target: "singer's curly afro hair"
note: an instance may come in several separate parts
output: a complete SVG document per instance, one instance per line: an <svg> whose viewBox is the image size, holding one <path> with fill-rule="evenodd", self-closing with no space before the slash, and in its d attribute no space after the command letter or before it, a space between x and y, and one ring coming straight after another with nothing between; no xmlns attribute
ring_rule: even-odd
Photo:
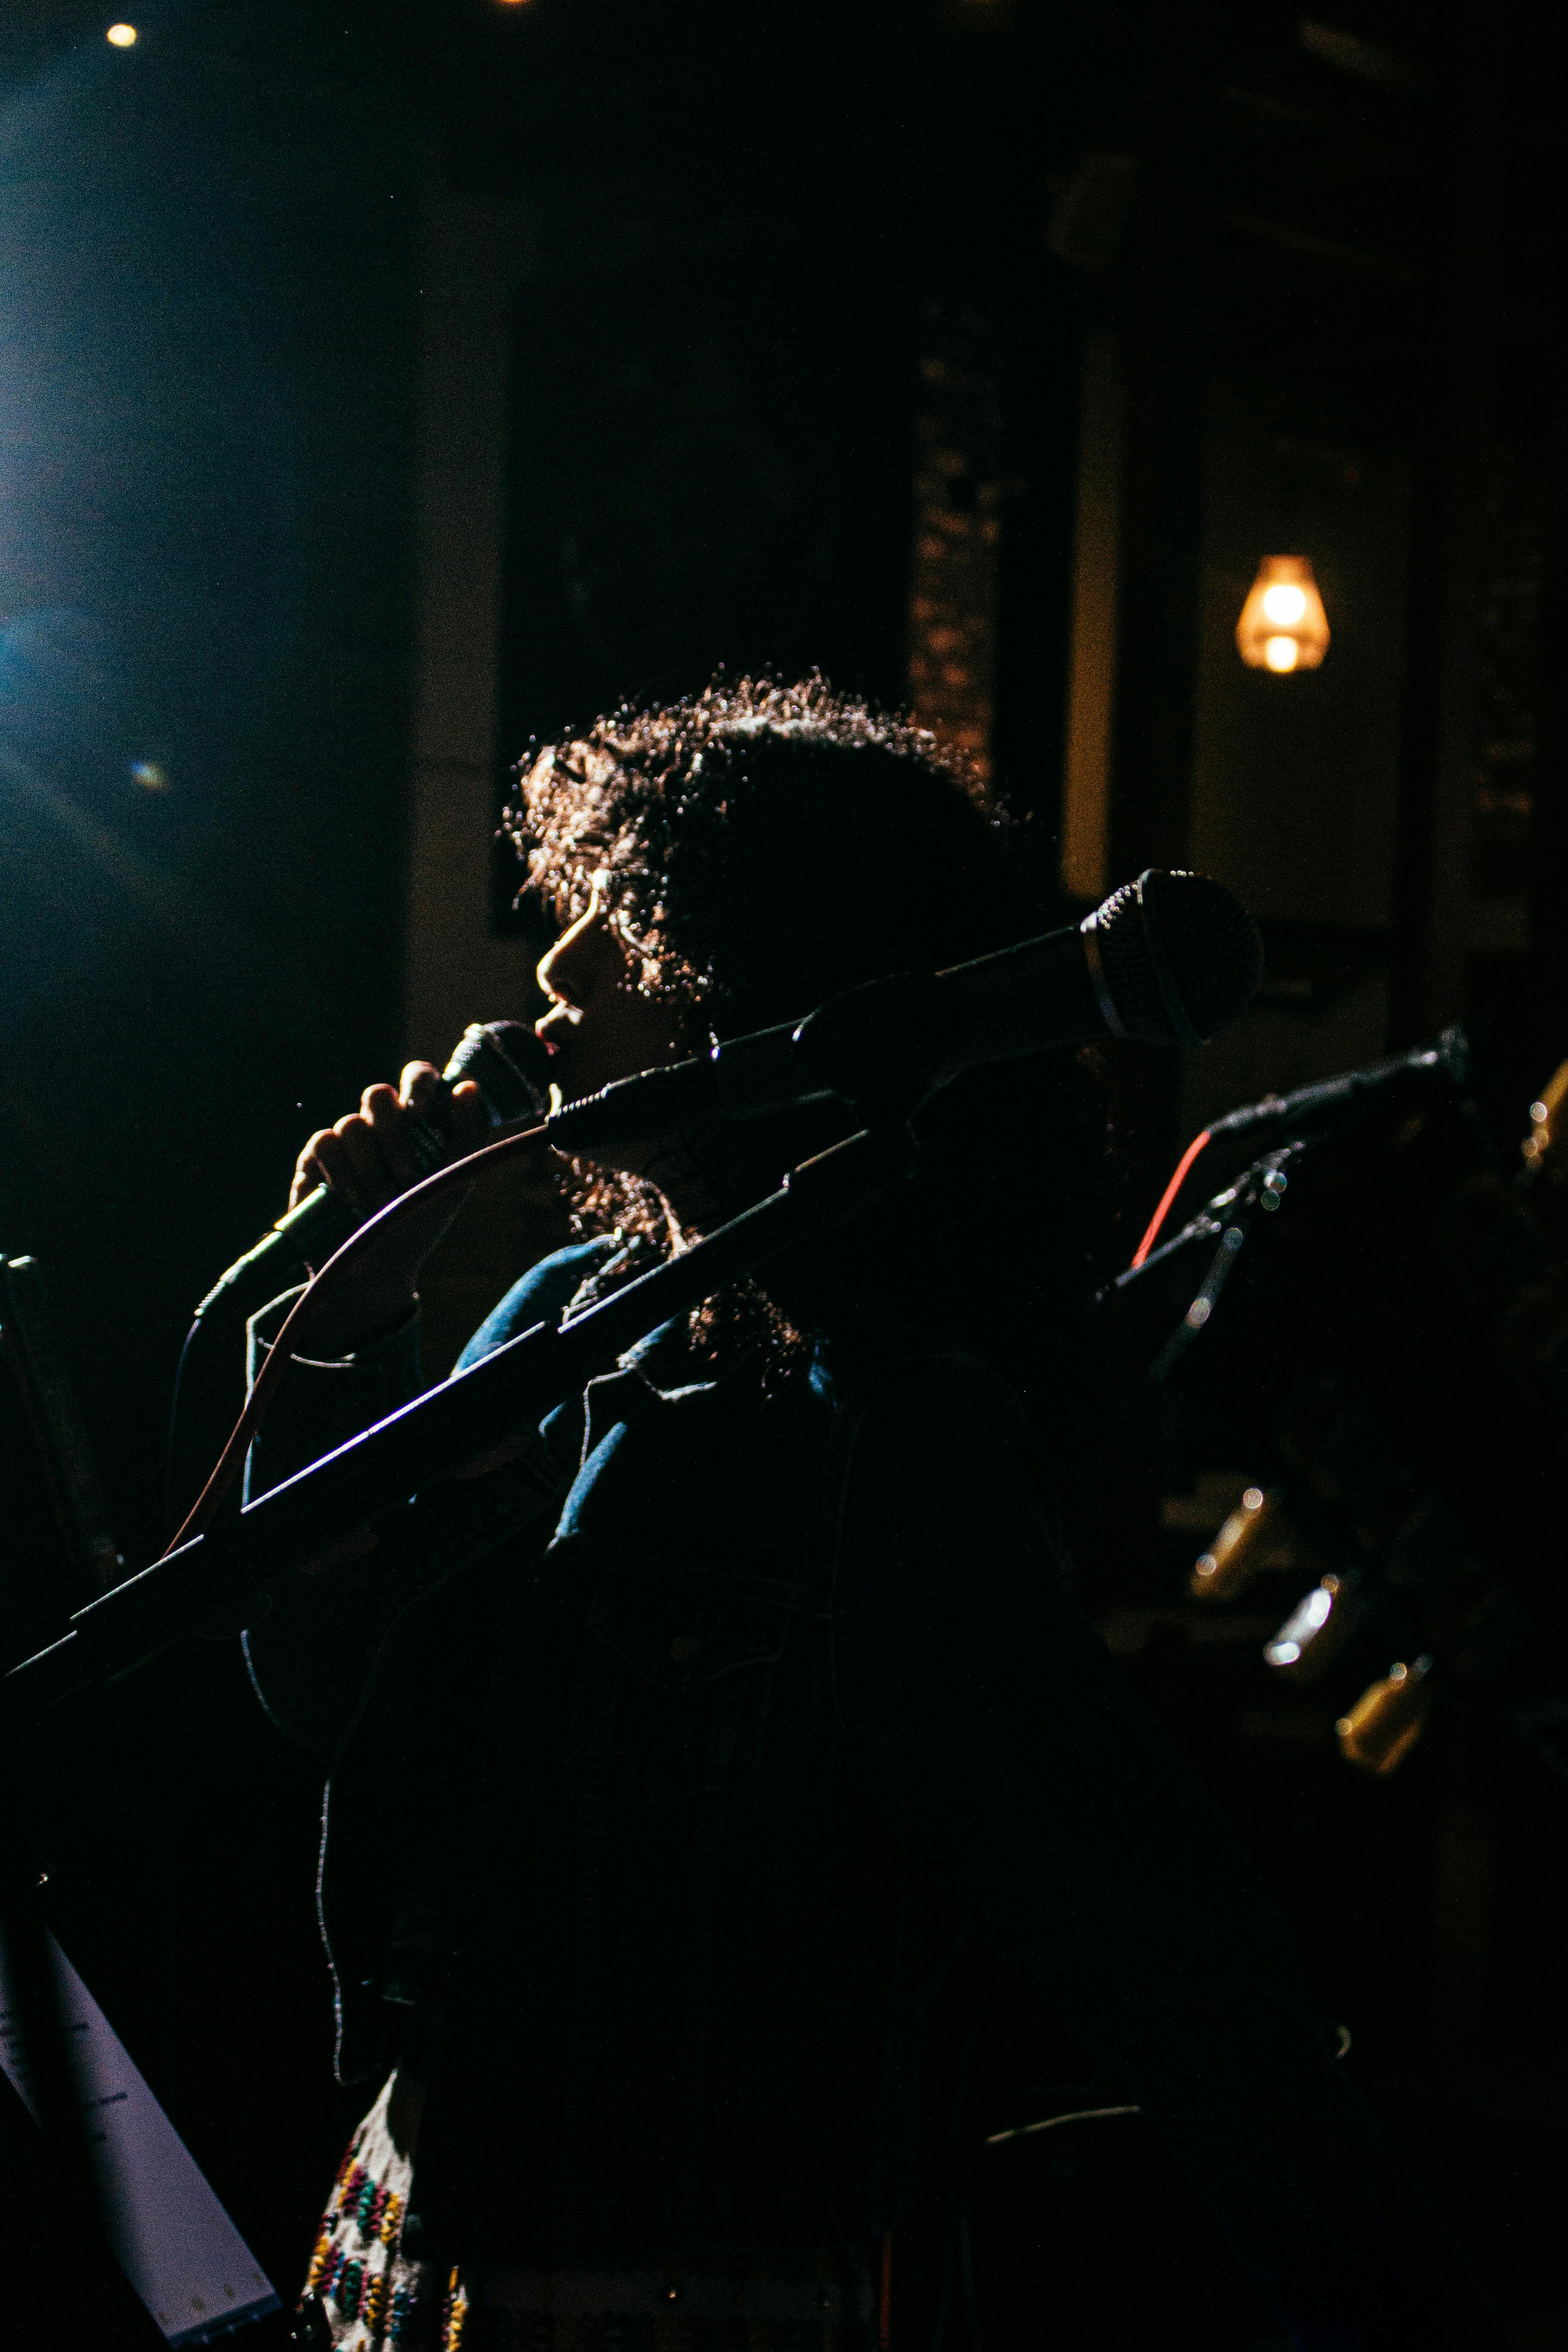
<svg viewBox="0 0 1568 2352"><path fill-rule="evenodd" d="M617 708L579 735L529 754L503 827L528 865L528 886L569 921L585 908L595 875L604 874L603 898L641 960L646 992L695 995L721 1035L794 1017L839 989L887 972L959 962L1037 929L1041 909L1025 879L1009 820L975 776L929 732L831 688L816 675L795 684L721 679L677 704Z"/></svg>
<svg viewBox="0 0 1568 2352"><path fill-rule="evenodd" d="M944 967L1027 938L1064 911L1051 891L1032 887L1026 835L963 761L925 731L812 677L795 684L721 679L680 703L619 709L525 760L504 828L527 864L528 884L564 922L585 911L594 882L639 964L644 992L696 1002L716 1035L733 1035L798 1016L837 991L884 974ZM914 1318L963 1335L1021 1388L1074 1491L1094 1482L1092 1329L1084 1302L1108 1263L1098 1223L1105 1136L1104 1100L1084 1057L1046 1056L969 1073L922 1106L915 1123L924 1149L921 1174L864 1220L773 1262L764 1277L711 1300L691 1318L697 1338L722 1346L726 1334L760 1344L771 1376L793 1377L820 1331L893 1329ZM819 1108L744 1124L705 1171L727 1214L760 1195L787 1165L828 1142L848 1115ZM665 1237L661 1200L651 1186L585 1166L574 1188L579 1226Z"/></svg>

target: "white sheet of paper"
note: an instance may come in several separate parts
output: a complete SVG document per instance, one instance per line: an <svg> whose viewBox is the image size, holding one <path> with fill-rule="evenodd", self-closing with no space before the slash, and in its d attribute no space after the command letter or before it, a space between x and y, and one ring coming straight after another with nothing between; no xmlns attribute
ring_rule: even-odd
<svg viewBox="0 0 1568 2352"><path fill-rule="evenodd" d="M67 1958L51 1938L106 2233L119 2263L172 2347L199 2344L279 2307L279 2297L101 2011ZM27 2105L32 2105L5 1984L0 1979L0 2063Z"/></svg>

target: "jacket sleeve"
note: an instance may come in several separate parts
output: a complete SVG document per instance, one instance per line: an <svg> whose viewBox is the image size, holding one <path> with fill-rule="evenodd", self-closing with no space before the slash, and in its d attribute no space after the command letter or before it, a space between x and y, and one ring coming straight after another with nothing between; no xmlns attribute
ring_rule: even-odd
<svg viewBox="0 0 1568 2352"><path fill-rule="evenodd" d="M393 1330L370 1346L336 1360L294 1356L249 1452L246 1467L245 1498L247 1503L298 1473L416 1395L421 1386L419 1318L416 1307ZM273 1339L303 1289L303 1285L280 1296L251 1318L247 1328L247 1391L252 1389L271 1351Z"/></svg>
<svg viewBox="0 0 1568 2352"><path fill-rule="evenodd" d="M867 1411L853 1448L844 1496L834 1635L837 1705L858 1769L895 1836L1081 2040L1107 2077L1142 2106L1195 2179L1302 2352L1409 2352L1501 2343L1376 2119L1333 2059L1291 1936L1225 1825L1127 1688L1069 1596L1021 1407L1010 1390L979 1363L950 1356L904 1369Z"/></svg>
<svg viewBox="0 0 1568 2352"><path fill-rule="evenodd" d="M331 1753L353 1716L384 1626L380 1600L389 1573L384 1552L317 1574L295 1577L274 1590L271 1609L244 1636L250 1678L265 1709L284 1735L307 1747ZM247 1459L245 1493L247 1503L310 1465L419 1393L422 1385L417 1310L372 1346L333 1361L293 1358ZM457 1370L465 1369L540 1320L558 1317L587 1276L614 1255L616 1244L606 1237L570 1246L542 1260L514 1286L462 1352ZM493 1533L497 1541L516 1515L488 1507L495 1496L477 1488L448 1504L438 1495L430 1496L436 1524L421 1525L416 1539L434 1559L480 1557ZM260 1310L248 1325L247 1380L252 1386L298 1291L294 1289Z"/></svg>
<svg viewBox="0 0 1568 2352"><path fill-rule="evenodd" d="M292 1578L274 1590L270 1609L243 1636L250 1678L266 1712L290 1740L326 1752L333 1747L357 1696L374 1654L383 1562L374 1554L324 1573ZM326 1454L418 1393L421 1379L417 1310L374 1345L337 1360L293 1359L247 1457L244 1497L247 1504ZM253 1317L247 1328L247 1387L254 1385L277 1332L299 1291L284 1294Z"/></svg>

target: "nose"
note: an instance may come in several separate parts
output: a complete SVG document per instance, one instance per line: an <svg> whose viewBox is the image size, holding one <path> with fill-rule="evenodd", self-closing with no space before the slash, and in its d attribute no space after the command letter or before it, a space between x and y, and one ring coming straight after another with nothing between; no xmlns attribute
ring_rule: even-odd
<svg viewBox="0 0 1568 2352"><path fill-rule="evenodd" d="M540 987L553 1005L564 1005L581 1012L603 989L614 987L623 973L626 960L617 940L596 899L566 930L537 965L536 975Z"/></svg>

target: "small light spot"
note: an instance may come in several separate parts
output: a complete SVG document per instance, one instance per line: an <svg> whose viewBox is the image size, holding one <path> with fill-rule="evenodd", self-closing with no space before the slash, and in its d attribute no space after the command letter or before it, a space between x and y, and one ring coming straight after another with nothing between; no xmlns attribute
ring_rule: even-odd
<svg viewBox="0 0 1568 2352"><path fill-rule="evenodd" d="M1265 660L1268 669L1278 674L1285 674L1294 670L1300 659L1300 647L1295 637L1279 635L1267 638L1264 648Z"/></svg>
<svg viewBox="0 0 1568 2352"><path fill-rule="evenodd" d="M121 49L126 49L135 45L138 38L137 29L130 24L121 22L110 26L107 30L105 37L109 44Z"/></svg>
<svg viewBox="0 0 1568 2352"><path fill-rule="evenodd" d="M1245 1490L1241 1498L1242 1507L1248 1512L1255 1512L1261 1508L1266 1498L1264 1490L1255 1486L1250 1486Z"/></svg>
<svg viewBox="0 0 1568 2352"><path fill-rule="evenodd" d="M153 761L141 760L131 762L129 773L133 782L149 792L161 793L170 790L170 779L167 770L160 763Z"/></svg>

